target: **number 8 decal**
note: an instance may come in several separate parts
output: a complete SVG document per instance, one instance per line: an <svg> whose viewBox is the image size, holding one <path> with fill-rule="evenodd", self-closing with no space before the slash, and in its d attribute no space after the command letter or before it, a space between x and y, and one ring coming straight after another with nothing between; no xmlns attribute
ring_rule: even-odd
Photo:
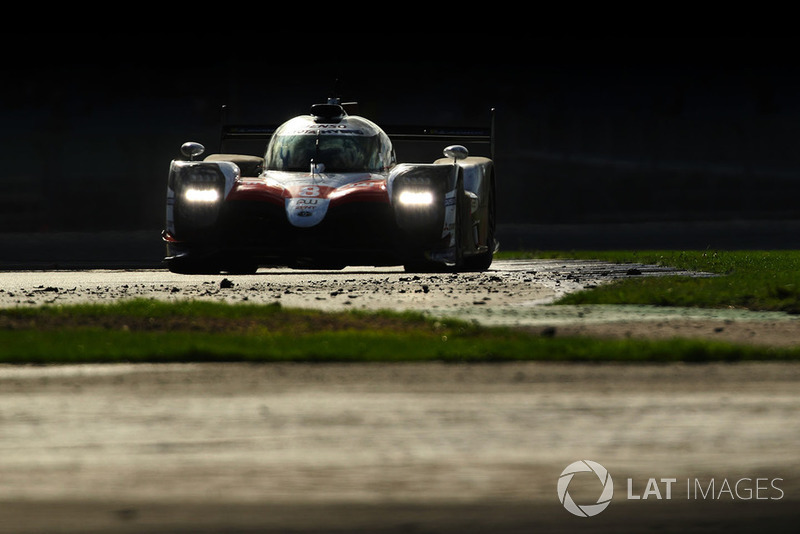
<svg viewBox="0 0 800 534"><path fill-rule="evenodd" d="M318 197L320 194L320 188L317 186L304 186L299 192L299 196L306 197Z"/></svg>

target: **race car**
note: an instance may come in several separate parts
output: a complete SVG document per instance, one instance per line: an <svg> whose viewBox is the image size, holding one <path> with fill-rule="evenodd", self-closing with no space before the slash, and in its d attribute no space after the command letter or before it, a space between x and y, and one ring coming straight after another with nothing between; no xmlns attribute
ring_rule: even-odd
<svg viewBox="0 0 800 534"><path fill-rule="evenodd" d="M313 269L341 269L347 266L403 266L406 271L482 271L489 268L498 245L496 235L494 156L472 156L464 145L473 142L493 145L493 129L398 128L388 133L367 118L347 112L353 107L336 98L311 106L310 114L298 116L273 129L259 126L232 126L223 128L223 139L269 139L263 155L219 153L197 160L206 150L200 143L186 142L181 148L184 158L171 161L167 187L166 226L161 236L166 245L165 263L170 271L178 273L254 273L261 265ZM437 142L465 141L444 147L443 156L430 163L402 163L397 160L395 144L408 141Z"/></svg>

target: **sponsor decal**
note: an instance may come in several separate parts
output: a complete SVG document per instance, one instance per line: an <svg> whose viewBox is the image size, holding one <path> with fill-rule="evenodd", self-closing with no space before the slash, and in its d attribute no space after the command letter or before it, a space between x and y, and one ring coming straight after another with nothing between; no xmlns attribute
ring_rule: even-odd
<svg viewBox="0 0 800 534"><path fill-rule="evenodd" d="M368 132L359 128L353 128L346 124L343 123L339 124L309 124L281 133L281 135L363 135L368 135Z"/></svg>
<svg viewBox="0 0 800 534"><path fill-rule="evenodd" d="M308 197L286 198L285 205L286 213L290 223L297 227L310 227L314 226L323 220L326 214L330 203L330 199ZM303 188L308 193L313 193L307 188Z"/></svg>

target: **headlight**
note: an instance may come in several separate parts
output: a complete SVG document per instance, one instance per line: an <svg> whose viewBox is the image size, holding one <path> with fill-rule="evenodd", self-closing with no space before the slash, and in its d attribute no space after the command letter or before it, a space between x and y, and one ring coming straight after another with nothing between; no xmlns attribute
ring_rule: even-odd
<svg viewBox="0 0 800 534"><path fill-rule="evenodd" d="M214 228L218 220L223 204L227 182L226 173L233 164L226 162L173 161L168 185L174 193L172 212L175 234L179 239L188 241L208 239L209 231Z"/></svg>
<svg viewBox="0 0 800 534"><path fill-rule="evenodd" d="M426 191L404 191L399 195L398 199L401 204L409 206L430 206L433 202L433 193Z"/></svg>
<svg viewBox="0 0 800 534"><path fill-rule="evenodd" d="M220 195L218 189L204 189L189 187L184 191L184 197L186 201L194 203L212 203L216 202L220 199Z"/></svg>
<svg viewBox="0 0 800 534"><path fill-rule="evenodd" d="M441 238L446 209L445 200L450 179L454 172L452 165L419 164L421 165L400 165L390 176L389 184L391 193L391 203L396 225L412 246L420 246L436 242Z"/></svg>

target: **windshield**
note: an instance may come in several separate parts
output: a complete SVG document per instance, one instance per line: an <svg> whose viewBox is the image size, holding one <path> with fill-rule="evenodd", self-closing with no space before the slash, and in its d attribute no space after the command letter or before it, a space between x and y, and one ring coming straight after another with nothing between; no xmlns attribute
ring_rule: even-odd
<svg viewBox="0 0 800 534"><path fill-rule="evenodd" d="M266 158L267 169L285 171L308 171L312 160L317 164L321 163L325 165L325 172L380 172L384 170L384 163L381 157L381 142L378 135L370 136L326 134L307 134L303 135L276 135L268 147Z"/></svg>

